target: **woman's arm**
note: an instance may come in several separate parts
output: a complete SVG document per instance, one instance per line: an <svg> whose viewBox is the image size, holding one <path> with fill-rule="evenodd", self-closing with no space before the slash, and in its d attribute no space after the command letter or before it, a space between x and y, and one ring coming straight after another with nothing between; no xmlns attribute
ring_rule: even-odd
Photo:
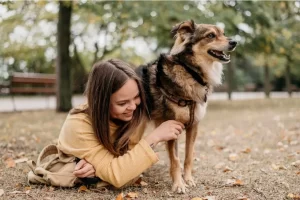
<svg viewBox="0 0 300 200"><path fill-rule="evenodd" d="M78 114L76 115L70 115L65 122L63 126L59 137L58 144L59 149L65 153L73 155L81 159L84 159L92 165L93 165L96 171L96 176L97 176L104 181L108 182L116 187L120 187L139 175L159 160L156 154L151 148L147 142L143 139L129 151L122 156L116 157L109 152L106 148L99 143L94 133L91 125L88 119L82 114Z"/></svg>

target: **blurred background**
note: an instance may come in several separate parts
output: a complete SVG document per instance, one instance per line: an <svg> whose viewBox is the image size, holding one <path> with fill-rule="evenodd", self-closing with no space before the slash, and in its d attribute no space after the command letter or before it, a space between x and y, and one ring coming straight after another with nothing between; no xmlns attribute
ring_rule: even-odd
<svg viewBox="0 0 300 200"><path fill-rule="evenodd" d="M56 110L61 111L68 111L72 105L70 100L74 94L82 94L89 70L96 61L112 58L120 58L136 66L152 61L161 53L167 53L172 45L173 41L170 31L174 25L182 21L193 19L197 23L215 24L225 29L225 34L239 42L235 52L231 54L232 62L224 66L224 83L221 87L216 88L216 92L221 92L231 99L233 93L242 92L243 96L250 92L257 92L269 98L272 91L283 92L289 96L297 93L300 89L300 1L237 1L233 0L223 1L210 0L190 1L93 1L78 1L0 1L0 98L6 98L12 95L34 95L42 93L51 95L51 91L19 91L11 89L15 81L14 76L26 77L32 73L54 75L56 87ZM26 87L36 87L34 83L28 82ZM26 79L22 81L16 84L22 85L26 84Z"/></svg>

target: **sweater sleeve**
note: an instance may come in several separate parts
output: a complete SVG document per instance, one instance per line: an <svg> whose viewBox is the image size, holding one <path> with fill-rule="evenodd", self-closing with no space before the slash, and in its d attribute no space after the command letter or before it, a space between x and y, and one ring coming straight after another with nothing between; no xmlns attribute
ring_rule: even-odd
<svg viewBox="0 0 300 200"><path fill-rule="evenodd" d="M116 157L107 150L104 146L100 144L93 130L90 122L87 118L77 117L84 114L77 114L75 115L68 116L62 128L58 141L58 148L65 153L73 155L78 158L88 160L86 161L93 165L96 171L96 176L116 187L121 187L131 180L139 175L159 160L156 154L145 140L141 139L132 149L122 156Z"/></svg>

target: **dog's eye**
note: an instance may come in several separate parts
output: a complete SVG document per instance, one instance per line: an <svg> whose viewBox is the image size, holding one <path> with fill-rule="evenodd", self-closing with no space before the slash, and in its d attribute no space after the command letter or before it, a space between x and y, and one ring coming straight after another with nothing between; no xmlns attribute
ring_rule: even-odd
<svg viewBox="0 0 300 200"><path fill-rule="evenodd" d="M206 36L209 38L215 38L216 37L214 33L211 33Z"/></svg>

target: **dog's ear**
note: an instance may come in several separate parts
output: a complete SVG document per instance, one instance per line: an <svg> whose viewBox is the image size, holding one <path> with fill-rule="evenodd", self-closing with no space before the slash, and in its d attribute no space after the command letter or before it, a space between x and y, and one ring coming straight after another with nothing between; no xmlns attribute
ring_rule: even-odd
<svg viewBox="0 0 300 200"><path fill-rule="evenodd" d="M189 20L191 21L185 21L178 24L174 26L172 30L171 29L171 34L174 36L179 36L183 37L184 40L187 34L193 34L195 30L195 24L193 20Z"/></svg>

